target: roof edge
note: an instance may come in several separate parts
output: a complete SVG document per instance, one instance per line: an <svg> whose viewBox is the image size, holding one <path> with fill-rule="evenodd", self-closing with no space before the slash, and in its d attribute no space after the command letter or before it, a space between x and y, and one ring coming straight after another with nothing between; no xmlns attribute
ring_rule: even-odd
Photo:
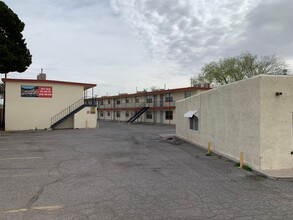
<svg viewBox="0 0 293 220"><path fill-rule="evenodd" d="M180 87L182 88L168 89L157 90L155 91L145 92L129 93L121 94L110 96L101 96L97 98L99 99L116 98L130 97L135 96L148 95L157 94L173 92L180 91L200 90L208 90L213 89L210 87Z"/></svg>
<svg viewBox="0 0 293 220"><path fill-rule="evenodd" d="M87 87L92 88L98 86L95 84L88 83L72 82L66 81L50 80L45 80L29 79L24 79L8 78L2 78L1 80L4 82L25 82L42 83L54 83L61 84L78 85Z"/></svg>

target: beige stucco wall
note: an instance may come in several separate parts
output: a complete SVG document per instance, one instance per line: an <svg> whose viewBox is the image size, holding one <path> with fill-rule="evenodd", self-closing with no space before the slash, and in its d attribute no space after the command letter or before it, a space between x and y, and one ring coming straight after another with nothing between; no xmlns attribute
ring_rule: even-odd
<svg viewBox="0 0 293 220"><path fill-rule="evenodd" d="M286 169L293 169L293 156L290 151L293 151L292 136L292 124L293 102L293 76L262 76L260 85L261 89L261 154L261 169L265 170ZM275 92L282 92L282 96L276 96Z"/></svg>
<svg viewBox="0 0 293 220"><path fill-rule="evenodd" d="M52 117L67 107L83 97L83 86L78 85L64 84L53 83L31 82L14 82L8 81L6 84L6 130L18 130L41 129L50 128L51 124L51 117ZM21 85L46 86L52 86L52 98L28 97L21 97Z"/></svg>
<svg viewBox="0 0 293 220"><path fill-rule="evenodd" d="M97 112L95 107L93 107L95 109L95 113L91 113L92 111L91 112L92 107L85 107L80 111L74 115L74 128L96 128L97 126Z"/></svg>
<svg viewBox="0 0 293 220"><path fill-rule="evenodd" d="M240 151L243 151L245 162L254 168L260 170L268 170L293 169L293 156L291 153L293 150L293 123L292 119L293 111L293 76L277 76L261 75L250 79L241 81L217 88L176 103L177 117L176 132L178 136L190 141L206 147L208 142L211 141L213 150L238 160ZM200 110L199 123L199 131L194 131L189 129L188 119L183 117L184 113L190 110ZM276 92L282 92L282 95L276 97Z"/></svg>
<svg viewBox="0 0 293 220"><path fill-rule="evenodd" d="M256 169L260 169L260 161L259 157L260 151L260 107L259 90L260 78L251 79L229 84L191 97L183 100L176 103L176 134L180 137L206 147L209 141L211 142L212 150L238 160L241 151L245 156L244 161ZM199 111L199 131L189 130L189 119L184 117L184 113L191 110L195 110Z"/></svg>
<svg viewBox="0 0 293 220"><path fill-rule="evenodd" d="M74 116L72 116L68 118L60 124L55 127L54 129L72 129L74 126Z"/></svg>

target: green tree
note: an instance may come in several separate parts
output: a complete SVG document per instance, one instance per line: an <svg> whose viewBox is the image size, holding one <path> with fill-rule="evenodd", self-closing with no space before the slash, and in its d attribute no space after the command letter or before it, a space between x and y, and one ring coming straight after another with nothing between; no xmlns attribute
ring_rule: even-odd
<svg viewBox="0 0 293 220"><path fill-rule="evenodd" d="M28 68L32 61L32 57L29 50L27 48L25 41L21 32L24 30L25 25L11 9L2 1L0 1L0 73L6 74L10 72L24 72Z"/></svg>
<svg viewBox="0 0 293 220"><path fill-rule="evenodd" d="M230 57L221 59L217 62L212 62L207 64L202 68L202 72L198 75L192 78L191 79L191 85L200 85L206 83L216 86L226 84L240 80L245 79L261 74L282 74L284 69L287 67L286 63L275 55L265 56L258 58L257 55L254 55L248 52L246 52L234 57Z"/></svg>
<svg viewBox="0 0 293 220"><path fill-rule="evenodd" d="M162 90L159 88L161 87L156 86L152 86L148 89L153 92L154 91Z"/></svg>

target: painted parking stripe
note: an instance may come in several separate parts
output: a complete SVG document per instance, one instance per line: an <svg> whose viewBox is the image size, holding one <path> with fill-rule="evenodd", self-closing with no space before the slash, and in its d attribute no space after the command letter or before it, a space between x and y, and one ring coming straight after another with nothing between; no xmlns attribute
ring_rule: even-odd
<svg viewBox="0 0 293 220"><path fill-rule="evenodd" d="M0 151L15 150L17 150L17 148L0 148Z"/></svg>
<svg viewBox="0 0 293 220"><path fill-rule="evenodd" d="M13 213L26 212L32 210L36 210L49 211L53 211L58 210L62 208L62 206L58 206L59 205L55 206L42 206L27 208L16 209L4 211L6 213Z"/></svg>
<svg viewBox="0 0 293 220"><path fill-rule="evenodd" d="M4 175L0 175L0 178L5 178L20 177L25 177L40 176L48 176L46 175L53 176L57 176L61 175L57 172L55 173L37 173L33 174L35 173L29 174L20 174Z"/></svg>
<svg viewBox="0 0 293 220"><path fill-rule="evenodd" d="M0 161L9 160L20 160L35 159L42 159L45 157L18 157L14 158L0 158Z"/></svg>
<svg viewBox="0 0 293 220"><path fill-rule="evenodd" d="M0 151L4 151L15 150L19 151L22 150L20 151L33 150L38 150L38 148L18 148L13 147L9 148L0 148Z"/></svg>

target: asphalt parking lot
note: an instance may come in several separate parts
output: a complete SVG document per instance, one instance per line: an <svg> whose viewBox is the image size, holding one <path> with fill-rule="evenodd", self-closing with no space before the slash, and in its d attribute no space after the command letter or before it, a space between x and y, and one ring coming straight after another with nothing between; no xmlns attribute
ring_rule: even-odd
<svg viewBox="0 0 293 220"><path fill-rule="evenodd" d="M102 122L100 129L40 131L12 132L0 132L0 219L11 220L23 219L28 220L90 220L123 219L127 220L138 219L270 219L293 219L293 181L268 179L251 172L237 168L231 160L215 155L210 157L206 156L206 151L182 140L162 138L159 134L170 134L175 132L175 126L151 125L129 125L112 122Z"/></svg>

